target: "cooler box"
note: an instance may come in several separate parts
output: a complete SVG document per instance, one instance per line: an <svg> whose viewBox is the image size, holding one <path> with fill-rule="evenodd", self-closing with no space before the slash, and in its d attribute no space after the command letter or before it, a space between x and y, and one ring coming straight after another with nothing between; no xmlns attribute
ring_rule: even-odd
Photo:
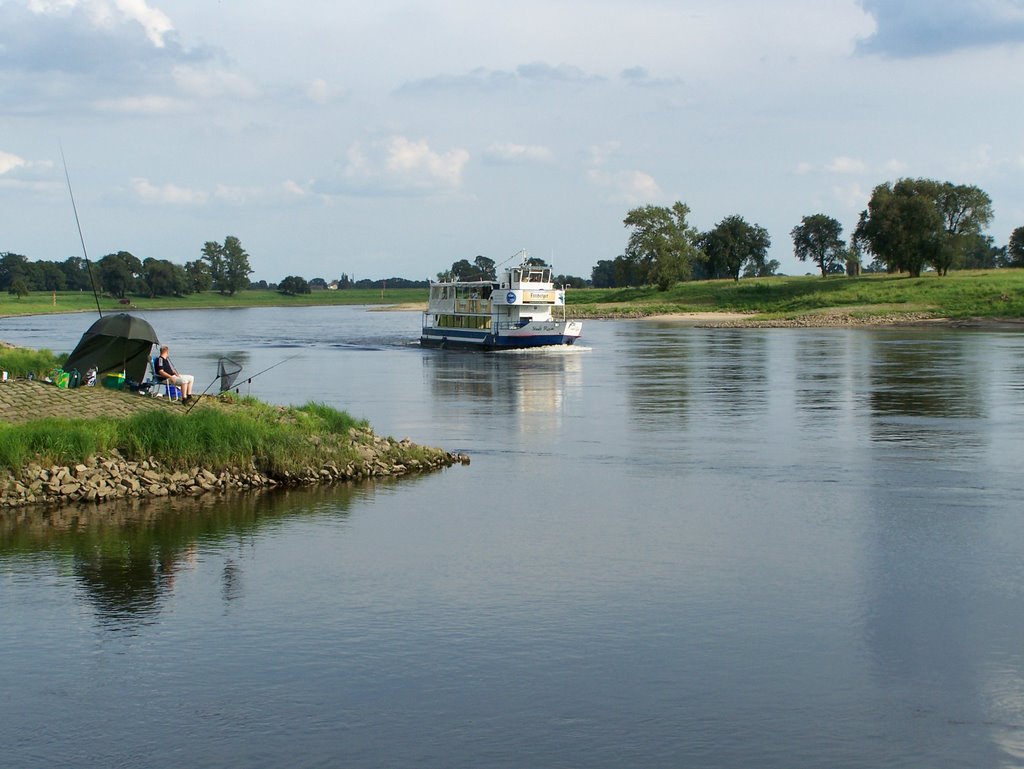
<svg viewBox="0 0 1024 769"><path fill-rule="evenodd" d="M112 389L123 389L125 380L125 372L120 372L118 373L109 373L105 375L103 382L104 387Z"/></svg>
<svg viewBox="0 0 1024 769"><path fill-rule="evenodd" d="M180 389L176 386L172 385L167 385L168 393L168 397L172 399L182 399L182 393Z"/></svg>

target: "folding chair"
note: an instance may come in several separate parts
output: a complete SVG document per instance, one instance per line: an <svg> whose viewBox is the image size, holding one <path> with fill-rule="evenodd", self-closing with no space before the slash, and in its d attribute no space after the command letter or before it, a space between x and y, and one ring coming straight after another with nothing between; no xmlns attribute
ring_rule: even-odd
<svg viewBox="0 0 1024 769"><path fill-rule="evenodd" d="M156 357L150 359L150 368L151 382L149 390L150 394L156 397L163 397L160 388L163 388L164 392L171 401L178 400L182 397L180 388L157 376L156 369Z"/></svg>

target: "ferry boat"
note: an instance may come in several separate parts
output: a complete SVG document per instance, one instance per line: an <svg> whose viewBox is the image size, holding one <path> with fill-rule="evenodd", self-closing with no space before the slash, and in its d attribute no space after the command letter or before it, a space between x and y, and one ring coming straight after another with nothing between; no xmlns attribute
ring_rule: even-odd
<svg viewBox="0 0 1024 769"><path fill-rule="evenodd" d="M420 343L426 347L496 350L572 344L581 336L582 322L565 318L565 291L552 283L551 266L527 260L523 251L523 262L517 266L504 269L495 280L472 281L456 280L431 283L427 310L424 314ZM561 318L556 318L553 310L562 307Z"/></svg>

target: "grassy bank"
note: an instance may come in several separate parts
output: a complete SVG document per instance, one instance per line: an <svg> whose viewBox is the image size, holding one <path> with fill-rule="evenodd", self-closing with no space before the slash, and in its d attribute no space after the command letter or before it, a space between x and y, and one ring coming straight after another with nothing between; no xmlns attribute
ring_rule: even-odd
<svg viewBox="0 0 1024 769"><path fill-rule="evenodd" d="M567 298L571 314L579 316L628 317L666 313L721 312L757 313L769 317L794 317L840 308L854 315L872 316L919 313L946 318L1024 318L1024 269L956 272L944 277L929 274L916 279L904 276L872 275L853 278L838 276L825 279L810 276L690 282L678 284L668 291L660 292L653 287L618 289L583 289L569 292Z"/></svg>
<svg viewBox="0 0 1024 769"><path fill-rule="evenodd" d="M410 302L425 303L427 294L425 289L353 289L332 291L320 290L306 295L288 296L271 290L247 290L228 297L215 292L204 292L181 297L158 297L154 298L131 296L126 303L107 297L100 297L100 307L104 314L130 311L134 309L142 311L172 309L209 309L282 306L287 307L399 304ZM0 316L76 312L96 312L96 300L90 292L71 292L41 293L35 292L19 299L8 295L0 296Z"/></svg>
<svg viewBox="0 0 1024 769"><path fill-rule="evenodd" d="M168 467L183 469L198 465L212 469L253 464L274 477L329 462L345 463L357 457L349 431L369 430L367 424L331 407L313 403L300 407L276 407L247 397L221 401L210 401L217 406L199 406L187 415L173 411L145 412L129 418L63 419L42 418L25 424L12 425L0 423L0 469L15 470L31 462L60 465L74 465L93 455L105 454L115 449L128 459L154 458Z"/></svg>
<svg viewBox="0 0 1024 769"><path fill-rule="evenodd" d="M931 273L916 279L901 275L868 275L855 278L806 276L686 282L662 292L650 287L616 289L572 289L566 294L570 313L578 317L632 317L665 313L708 312L756 313L766 317L797 317L839 308L854 316L887 316L912 313L948 318L1024 318L1024 269L1003 269L979 271L956 271L942 278ZM230 297L208 292L177 298L132 298L129 306L112 299L100 299L104 312L251 307L296 307L346 305L392 305L425 306L427 293L424 289L318 291L308 295L289 296L266 290L245 291ZM39 314L54 312L95 312L95 301L90 293L59 292L55 296L35 294L20 299L0 297L0 315Z"/></svg>
<svg viewBox="0 0 1024 769"><path fill-rule="evenodd" d="M25 348L0 346L0 369L8 372L9 376L16 377L28 377L30 374L40 379L53 369L61 366L68 357L67 353L58 355L47 349L36 350Z"/></svg>

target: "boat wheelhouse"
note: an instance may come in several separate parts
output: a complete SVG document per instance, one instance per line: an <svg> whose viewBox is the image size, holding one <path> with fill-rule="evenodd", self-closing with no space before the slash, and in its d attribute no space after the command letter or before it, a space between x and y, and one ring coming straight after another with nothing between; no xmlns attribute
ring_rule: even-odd
<svg viewBox="0 0 1024 769"><path fill-rule="evenodd" d="M582 322L565 318L565 290L554 286L550 266L526 259L524 251L524 261L517 266L504 269L495 280L474 281L456 280L431 283L427 310L423 318L421 344L430 347L494 350L573 344L582 332ZM562 307L561 318L555 317L555 310Z"/></svg>

